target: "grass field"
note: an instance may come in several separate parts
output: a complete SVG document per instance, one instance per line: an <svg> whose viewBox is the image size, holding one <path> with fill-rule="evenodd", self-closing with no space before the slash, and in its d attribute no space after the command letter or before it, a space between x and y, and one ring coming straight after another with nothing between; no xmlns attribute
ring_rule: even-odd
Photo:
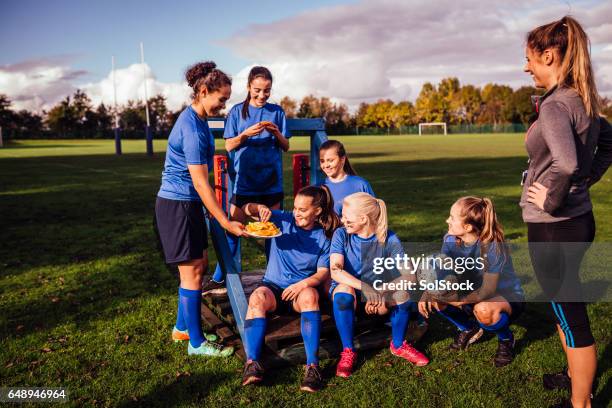
<svg viewBox="0 0 612 408"><path fill-rule="evenodd" d="M568 394L542 391L541 374L563 368L565 362L545 304L531 304L515 326L518 356L512 365L496 370L491 361L497 341L490 337L459 355L446 350L454 333L449 325L434 317L430 330L418 345L433 360L428 367L416 368L392 357L386 349L360 356L360 367L350 379L333 378L335 360L321 363L328 380L326 388L315 396L297 392L302 371L298 366L271 373L264 387L240 387L241 364L238 358L216 360L188 357L184 345L175 345L168 340L175 319L177 282L160 260L151 226L155 198L160 182L164 153L151 157L144 156L145 141L124 141L124 156L115 157L111 140L33 141L13 143L0 150L0 334L0 386L60 386L68 388L71 406L96 405L105 406L160 405L224 407L246 404L265 406L546 407ZM493 198L509 239L526 242L526 232L517 203L520 195L519 178L526 164L522 135L456 135L442 136L341 137L359 174L370 180L376 193L388 203L391 227L403 241L441 240L449 207L458 196L469 194L485 195ZM597 403L606 407L612 396L612 307L608 304L595 304L588 306L599 355ZM598 227L597 242L612 242L612 174L608 174L592 190ZM243 254L244 270L264 266L264 256L248 241ZM305 152L308 148L307 138L293 138L291 152ZM289 168L291 159L285 158L285 191L291 192ZM163 153L166 144L155 140L155 151Z"/></svg>

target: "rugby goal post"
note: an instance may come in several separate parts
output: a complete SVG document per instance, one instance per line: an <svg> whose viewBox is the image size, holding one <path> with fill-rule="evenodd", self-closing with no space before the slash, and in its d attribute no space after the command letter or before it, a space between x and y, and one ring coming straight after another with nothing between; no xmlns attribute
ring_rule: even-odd
<svg viewBox="0 0 612 408"><path fill-rule="evenodd" d="M447 124L444 122L432 122L428 123L419 123L418 128L419 126L419 135L422 135L423 129L423 128L432 127L442 127L444 135L447 135Z"/></svg>

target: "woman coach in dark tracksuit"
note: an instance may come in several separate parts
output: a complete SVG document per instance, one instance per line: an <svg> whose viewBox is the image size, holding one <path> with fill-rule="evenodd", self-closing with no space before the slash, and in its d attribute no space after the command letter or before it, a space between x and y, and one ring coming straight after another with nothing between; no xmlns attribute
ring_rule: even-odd
<svg viewBox="0 0 612 408"><path fill-rule="evenodd" d="M219 112L231 94L231 79L211 62L194 64L186 73L187 84L193 89L193 102L180 114L169 136L161 186L158 195L155 208L157 225L166 263L178 265L180 280L177 320L171 338L176 341L189 340L188 354L215 356L229 356L233 350L206 340L202 332L200 315L202 276L207 267L207 235L202 202L212 217L217 219L224 228L236 236L242 236L244 227L240 222L229 221L218 204L208 180L208 172L212 166L215 147L213 136L208 126L206 118Z"/></svg>
<svg viewBox="0 0 612 408"><path fill-rule="evenodd" d="M571 17L565 17L560 20L536 28L527 35L526 60L525 71L531 74L537 87L546 88L546 93L539 101L539 118L527 132L526 147L530 160L520 204L524 220L527 224L531 259L537 277L543 289L553 300L552 307L557 319L557 329L567 357L568 372L544 375L545 388L571 388L572 398L559 406L590 407L592 386L596 370L596 351L585 303L580 301L580 287L579 270L583 255L594 238L595 224L588 188L602 177L612 161L612 135L609 124L599 116L600 105L590 61L588 38L579 23Z"/></svg>

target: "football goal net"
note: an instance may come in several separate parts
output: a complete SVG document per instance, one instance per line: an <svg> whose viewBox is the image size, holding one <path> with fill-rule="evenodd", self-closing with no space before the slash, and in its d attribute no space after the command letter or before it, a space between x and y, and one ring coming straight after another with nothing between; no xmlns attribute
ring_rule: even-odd
<svg viewBox="0 0 612 408"><path fill-rule="evenodd" d="M447 124L443 122L433 122L431 123L419 123L418 127L419 135L428 134L442 134L447 135Z"/></svg>

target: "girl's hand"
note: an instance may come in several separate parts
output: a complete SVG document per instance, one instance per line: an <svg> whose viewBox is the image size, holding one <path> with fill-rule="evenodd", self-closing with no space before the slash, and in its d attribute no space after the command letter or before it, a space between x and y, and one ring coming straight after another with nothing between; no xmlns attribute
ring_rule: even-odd
<svg viewBox="0 0 612 408"><path fill-rule="evenodd" d="M272 213L270 209L264 205L259 205L258 210L258 214L260 222L268 222L271 217Z"/></svg>
<svg viewBox="0 0 612 408"><path fill-rule="evenodd" d="M383 301L381 294L377 292L374 288L364 282L362 282L362 292L363 294L366 298L367 302L377 306L377 307L381 305Z"/></svg>
<svg viewBox="0 0 612 408"><path fill-rule="evenodd" d="M431 313L432 313L434 309L438 311L440 310L440 306L438 302L439 301L431 300L426 300L424 301L419 301L418 304L418 309L420 313L421 314L425 317L428 318Z"/></svg>
<svg viewBox="0 0 612 408"><path fill-rule="evenodd" d="M230 221L228 225L227 226L226 230L232 234L238 237L244 236L246 237L247 236L244 230L245 226L241 223L237 221Z"/></svg>
<svg viewBox="0 0 612 408"><path fill-rule="evenodd" d="M383 306L382 302L377 302L379 303L368 301L367 301L364 307L367 314L378 314L379 309Z"/></svg>
<svg viewBox="0 0 612 408"><path fill-rule="evenodd" d="M546 200L547 196L548 188L537 182L534 182L528 189L528 197L527 201L534 204L543 211L544 209L544 204Z"/></svg>
<svg viewBox="0 0 612 408"><path fill-rule="evenodd" d="M280 131L277 125L273 123L271 123L265 126L266 130L267 130L273 134L276 135L280 133Z"/></svg>
<svg viewBox="0 0 612 408"><path fill-rule="evenodd" d="M265 128L261 123L257 123L257 124L251 126L246 129L242 132L242 135L249 137L255 136L261 133Z"/></svg>
<svg viewBox="0 0 612 408"><path fill-rule="evenodd" d="M281 299L285 301L294 301L298 296L301 291L307 287L307 285L304 281L300 281L287 287L282 293L281 295Z"/></svg>
<svg viewBox="0 0 612 408"><path fill-rule="evenodd" d="M428 303L427 301L419 301L418 304L418 309L420 314L426 318L430 317L429 316Z"/></svg>

